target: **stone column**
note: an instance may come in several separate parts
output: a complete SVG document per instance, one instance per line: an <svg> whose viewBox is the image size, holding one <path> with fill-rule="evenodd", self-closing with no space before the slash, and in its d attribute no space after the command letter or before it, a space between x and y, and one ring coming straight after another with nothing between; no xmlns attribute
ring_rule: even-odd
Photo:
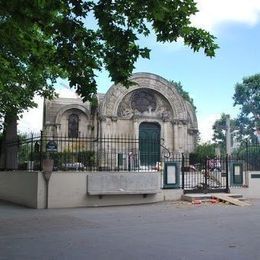
<svg viewBox="0 0 260 260"><path fill-rule="evenodd" d="M175 122L171 123L173 124L173 150L175 151L179 151L179 128L177 123Z"/></svg>

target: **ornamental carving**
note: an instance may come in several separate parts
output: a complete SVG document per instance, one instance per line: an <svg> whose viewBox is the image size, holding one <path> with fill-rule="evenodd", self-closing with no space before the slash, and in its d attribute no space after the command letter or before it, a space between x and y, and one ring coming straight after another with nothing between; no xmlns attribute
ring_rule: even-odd
<svg viewBox="0 0 260 260"><path fill-rule="evenodd" d="M120 85L113 85L110 89L102 102L102 106L100 110L100 114L108 117L115 116L119 116L120 118L129 119L137 115L157 117L159 116L159 110L161 113L161 118L166 121L171 120L174 118L179 119L187 119L187 108L182 98L174 87L162 78L153 74L145 73L140 73L133 76L130 80L136 83L135 85L129 87L128 89ZM161 106L158 99L159 96L166 101L167 105L164 110L160 108ZM146 92L139 92L145 90L152 94L146 95ZM167 112L169 112L167 116Z"/></svg>
<svg viewBox="0 0 260 260"><path fill-rule="evenodd" d="M133 92L131 99L131 106L133 110L136 110L142 113L146 111L155 111L156 109L156 99L153 92L152 91L144 90L137 90Z"/></svg>
<svg viewBox="0 0 260 260"><path fill-rule="evenodd" d="M139 89L131 92L126 95L121 102L118 107L117 116L124 119L129 119L139 117L151 117L159 119L159 118L165 121L169 121L172 116L172 111L170 105L164 97L160 94L150 89Z"/></svg>
<svg viewBox="0 0 260 260"><path fill-rule="evenodd" d="M127 94L129 95L126 95L124 99L123 99L118 108L118 110L117 115L122 118L126 119L130 119L134 115L134 111L132 109L130 105L130 101L131 95Z"/></svg>

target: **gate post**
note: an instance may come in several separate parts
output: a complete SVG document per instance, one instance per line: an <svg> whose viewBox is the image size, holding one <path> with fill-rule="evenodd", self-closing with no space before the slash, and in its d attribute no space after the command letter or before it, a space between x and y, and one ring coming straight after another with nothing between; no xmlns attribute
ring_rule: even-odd
<svg viewBox="0 0 260 260"><path fill-rule="evenodd" d="M227 153L226 156L226 193L230 193L229 184L229 161L230 157Z"/></svg>
<svg viewBox="0 0 260 260"><path fill-rule="evenodd" d="M184 182L184 178L185 180L184 175L184 153L182 153L182 165L181 163L182 167L181 165L182 180L182 189L184 190L185 187Z"/></svg>

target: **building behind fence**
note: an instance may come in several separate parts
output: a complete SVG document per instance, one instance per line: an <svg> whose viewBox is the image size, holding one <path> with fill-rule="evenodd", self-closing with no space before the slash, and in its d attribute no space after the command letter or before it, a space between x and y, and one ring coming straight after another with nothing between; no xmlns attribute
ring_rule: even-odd
<svg viewBox="0 0 260 260"><path fill-rule="evenodd" d="M7 146L18 146L18 169L41 170L41 163L44 158L52 158L54 161L54 170L75 170L98 171L151 171L158 170L165 162L176 161L182 164L182 154L171 151L166 148L161 139L147 138L143 139L129 136L104 136L101 138L91 138L87 137L69 138L65 136L56 137L41 135L32 135L17 142L7 144ZM249 171L256 170L260 170L260 145L256 143L244 143L230 158L230 160L238 160L243 161L244 169ZM205 161L209 160L214 158L197 159L196 154L185 154L185 167L193 167L200 170L204 167Z"/></svg>
<svg viewBox="0 0 260 260"><path fill-rule="evenodd" d="M91 138L87 137L69 138L65 136L58 137L46 136L42 135L38 136L32 136L20 142L18 156L20 170L21 169L31 168L35 170L41 170L41 159L50 158L54 159L54 170L76 170L99 171L126 171L155 170L157 164L165 158L170 156L171 153L161 144L161 140L153 139L145 139L127 136L104 136L100 138ZM8 145L15 145L14 143Z"/></svg>

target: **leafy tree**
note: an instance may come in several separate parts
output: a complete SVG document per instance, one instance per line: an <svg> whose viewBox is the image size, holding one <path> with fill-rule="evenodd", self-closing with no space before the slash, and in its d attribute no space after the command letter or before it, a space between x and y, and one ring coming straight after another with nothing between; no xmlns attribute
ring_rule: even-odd
<svg viewBox="0 0 260 260"><path fill-rule="evenodd" d="M213 137L212 139L215 143L220 144L225 144L225 140L226 122L226 116L228 116L224 113L222 113L220 119L217 119L214 123L212 127L213 131Z"/></svg>
<svg viewBox="0 0 260 260"><path fill-rule="evenodd" d="M172 80L173 81L170 81L175 87L178 92L184 99L185 100L189 102L196 111L196 106L194 105L194 101L190 96L188 92L184 90L182 85L181 82L176 82Z"/></svg>
<svg viewBox="0 0 260 260"><path fill-rule="evenodd" d="M256 139L254 133L255 129L260 128L260 73L252 76L244 78L242 83L237 83L235 87L235 93L233 97L234 101L234 106L240 106L240 113L237 118L230 120L231 132L237 130L233 136L235 136L237 140L241 140L247 137L252 141ZM221 149L224 150L226 142L225 132L226 128L226 114L223 113L220 119L216 120L212 127L214 131L213 138L214 142L220 145Z"/></svg>
<svg viewBox="0 0 260 260"><path fill-rule="evenodd" d="M103 68L107 69L112 80L116 83L121 83L128 87L131 83L128 79L134 68L134 64L138 57L149 58L149 49L138 46L138 35L149 36L151 29L155 32L158 42L175 42L178 38L182 38L185 45L189 46L194 52L202 49L207 56L214 57L217 46L214 41L215 37L204 30L192 27L190 23L190 16L197 12L196 3L192 0L160 0L145 0L141 2L136 0L102 0L98 1L74 0L39 1L40 0L24 1L14 0L10 1L0 0L1 7L0 12L0 32L2 36L0 40L0 114L4 119L4 135L6 141L15 140L17 131L17 116L24 110L37 105L32 100L35 93L50 98L55 94L53 85L58 77L67 78L70 84L83 99L83 101L90 100L95 96L97 89L95 78L96 72ZM16 156L14 147L13 158L7 159L7 168L15 168L16 164L10 163ZM96 26L89 26L90 15L96 21Z"/></svg>
<svg viewBox="0 0 260 260"><path fill-rule="evenodd" d="M243 78L242 83L237 83L235 87L235 93L233 97L234 101L234 106L240 106L240 113L237 120L238 120L239 130L241 136L249 135L252 140L256 139L255 138L254 133L254 129L256 128L260 129L260 74L255 74L255 75Z"/></svg>
<svg viewBox="0 0 260 260"><path fill-rule="evenodd" d="M194 164L202 162L207 158L211 158L215 157L216 153L215 152L215 144L214 144L207 142L206 143L198 144L195 150L191 155L190 153L190 164Z"/></svg>

